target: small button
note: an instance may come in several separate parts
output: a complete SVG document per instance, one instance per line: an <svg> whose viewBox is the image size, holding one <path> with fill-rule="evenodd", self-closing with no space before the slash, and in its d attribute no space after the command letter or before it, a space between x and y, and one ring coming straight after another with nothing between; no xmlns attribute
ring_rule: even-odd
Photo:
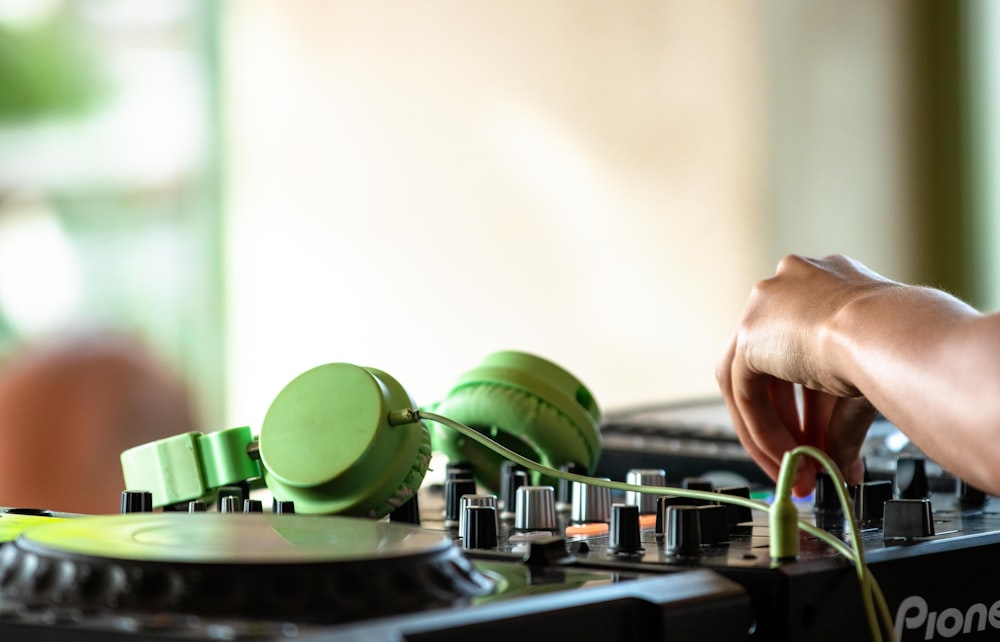
<svg viewBox="0 0 1000 642"><path fill-rule="evenodd" d="M876 480L852 487L854 498L856 516L862 525L871 525L879 523L883 520L885 502L893 499L893 485L891 481L885 480Z"/></svg>
<svg viewBox="0 0 1000 642"><path fill-rule="evenodd" d="M886 502L884 509L884 517L883 536L887 539L909 539L929 537L935 535L931 503L929 499L894 499Z"/></svg>

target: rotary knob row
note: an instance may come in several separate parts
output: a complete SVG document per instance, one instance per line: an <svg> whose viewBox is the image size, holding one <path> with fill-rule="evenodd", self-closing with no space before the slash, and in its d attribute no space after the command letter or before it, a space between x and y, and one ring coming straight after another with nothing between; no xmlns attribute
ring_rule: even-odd
<svg viewBox="0 0 1000 642"><path fill-rule="evenodd" d="M217 510L222 513L263 513L263 501L243 497L241 490L236 488L236 492L228 492L220 491L218 499ZM153 512L152 493L148 491L126 490L121 493L120 513L124 514ZM294 514L294 505L292 501L274 500L272 507L272 512L278 514ZM185 511L190 512L205 512L209 509L207 503L202 500L192 500L186 504ZM178 511L180 507L174 506L171 510Z"/></svg>
<svg viewBox="0 0 1000 642"><path fill-rule="evenodd" d="M845 487L853 503L854 515L862 527L871 528L882 527L885 538L910 538L927 537L934 534L930 499L925 497L915 498L895 498L893 482L888 480L873 480ZM818 474L814 508L817 524L828 529L843 528L843 514L836 490L836 481L827 474Z"/></svg>

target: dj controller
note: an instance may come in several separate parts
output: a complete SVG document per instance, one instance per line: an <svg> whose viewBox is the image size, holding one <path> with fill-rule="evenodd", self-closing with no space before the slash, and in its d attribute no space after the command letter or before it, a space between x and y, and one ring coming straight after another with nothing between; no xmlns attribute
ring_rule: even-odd
<svg viewBox="0 0 1000 642"><path fill-rule="evenodd" d="M513 462L490 461L474 448L453 449L383 516L377 503L330 514L313 512L315 486L290 500L286 486L295 481L280 465L271 414L258 437L234 449L268 466L265 485L256 478L226 480L222 465L198 475L227 482L205 485L183 497L173 442L155 446L162 489L123 491L121 515L88 516L17 507L0 511L0 640L335 640L434 641L536 639L563 640L872 640L856 566L821 538L801 530L795 558L775 560L768 550L772 535L766 510L774 488L737 457L709 457L732 444L721 417L709 425L702 420L719 405L715 401L615 414L601 425L613 436L595 462L557 464L564 471L665 489L656 494L546 477ZM867 452L880 458L869 479L851 489L850 516L836 500L835 480L822 474L812 497L795 501L800 519L848 543L851 524L858 523L865 561L884 595L894 630L883 633L899 640L991 640L1000 638L1000 588L989 570L1000 557L1000 503L949 475L877 426ZM184 456L224 459L217 438L205 444L193 433L184 438L196 446ZM726 500L731 497L758 500L758 509ZM670 489L701 490L694 498Z"/></svg>

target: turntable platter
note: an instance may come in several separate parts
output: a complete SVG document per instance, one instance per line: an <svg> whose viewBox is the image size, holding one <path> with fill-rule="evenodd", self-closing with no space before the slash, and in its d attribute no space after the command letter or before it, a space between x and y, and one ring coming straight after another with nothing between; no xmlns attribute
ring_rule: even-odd
<svg viewBox="0 0 1000 642"><path fill-rule="evenodd" d="M179 611L202 615L257 614L262 618L275 619L311 614L318 621L338 622L462 604L493 591L493 582L474 567L446 535L398 524L361 519L299 515L147 513L61 520L27 528L15 541L0 547L0 598L77 608L103 608L134 612Z"/></svg>

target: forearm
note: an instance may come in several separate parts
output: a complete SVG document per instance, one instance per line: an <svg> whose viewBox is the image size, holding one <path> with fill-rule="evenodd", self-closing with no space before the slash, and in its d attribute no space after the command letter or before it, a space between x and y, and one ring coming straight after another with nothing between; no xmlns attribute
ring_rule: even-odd
<svg viewBox="0 0 1000 642"><path fill-rule="evenodd" d="M969 306L937 290L907 286L896 286L872 291L842 307L832 321L824 339L836 365L832 370L854 387L927 454L951 472L980 487L1000 494L1000 336L1000 317L981 315Z"/></svg>

